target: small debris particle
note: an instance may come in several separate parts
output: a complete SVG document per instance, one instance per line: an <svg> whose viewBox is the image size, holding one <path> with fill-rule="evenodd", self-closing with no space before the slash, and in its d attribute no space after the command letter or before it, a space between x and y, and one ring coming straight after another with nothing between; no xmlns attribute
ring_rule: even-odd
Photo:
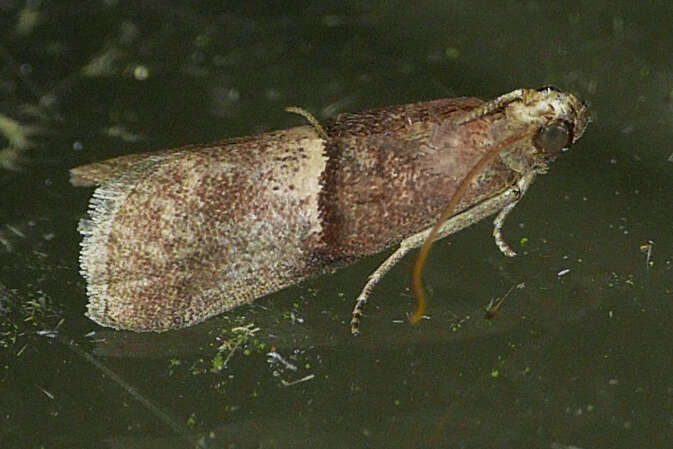
<svg viewBox="0 0 673 449"><path fill-rule="evenodd" d="M193 413L187 418L186 423L188 427L194 428L196 425L196 415L197 414Z"/></svg>
<svg viewBox="0 0 673 449"><path fill-rule="evenodd" d="M53 400L55 397L52 393L45 389L45 388L38 386L38 387L49 399Z"/></svg>
<svg viewBox="0 0 673 449"><path fill-rule="evenodd" d="M457 59L460 55L460 51L457 47L450 46L445 49L445 54L447 58L453 60Z"/></svg>
<svg viewBox="0 0 673 449"><path fill-rule="evenodd" d="M269 363L270 362L278 362L280 363L286 368L293 371L297 371L297 367L291 363L289 362L278 353L276 351L272 351L268 353L267 354Z"/></svg>
<svg viewBox="0 0 673 449"><path fill-rule="evenodd" d="M646 256L646 270L649 270L650 267L653 266L653 262L651 259L654 242L650 240L646 243L641 245L640 248L641 253L645 254Z"/></svg>
<svg viewBox="0 0 673 449"><path fill-rule="evenodd" d="M139 81L143 81L147 79L149 76L149 72L148 68L142 65L139 65L134 68L133 73L134 78Z"/></svg>
<svg viewBox="0 0 673 449"><path fill-rule="evenodd" d="M558 277L561 277L567 274L572 270L569 269L564 269L560 271L557 274Z"/></svg>
<svg viewBox="0 0 673 449"><path fill-rule="evenodd" d="M296 380L288 382L281 378L281 382L283 386L287 387L291 386L311 380L315 377L315 374L310 374L306 376Z"/></svg>

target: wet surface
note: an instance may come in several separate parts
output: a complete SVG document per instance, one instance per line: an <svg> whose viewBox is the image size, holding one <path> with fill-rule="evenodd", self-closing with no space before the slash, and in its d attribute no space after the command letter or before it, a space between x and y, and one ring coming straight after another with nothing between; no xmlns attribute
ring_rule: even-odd
<svg viewBox="0 0 673 449"><path fill-rule="evenodd" d="M152 447L274 448L295 447L600 448L669 447L673 437L673 381L670 376L673 333L673 183L673 74L670 7L596 2L506 2L495 8L488 2L357 3L330 2L296 3L290 8L250 1L226 8L216 3L178 2L166 7L158 2L8 2L0 6L0 296L0 447ZM322 120L337 113L434 98L467 95L490 98L518 87L536 87L552 83L591 102L594 119L583 139L539 178L507 221L503 232L520 256L506 260L492 243L490 223L480 223L435 245L424 274L430 317L414 328L405 322L415 303L408 287L413 256L408 257L374 290L358 339L350 336L349 323L354 300L370 272L386 257L382 253L334 274L283 291L189 329L154 336L117 332L98 327L83 316L86 300L77 262L80 237L76 229L92 190L70 187L67 170L74 166L119 155L243 135L302 123L300 118L282 111L287 105L301 105ZM519 283L491 320L484 319L486 305Z"/></svg>

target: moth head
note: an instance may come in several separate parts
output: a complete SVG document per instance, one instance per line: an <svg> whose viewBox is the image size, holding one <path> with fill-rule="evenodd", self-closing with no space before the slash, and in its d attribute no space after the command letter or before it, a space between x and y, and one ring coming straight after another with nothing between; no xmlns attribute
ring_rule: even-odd
<svg viewBox="0 0 673 449"><path fill-rule="evenodd" d="M538 117L538 128L533 138L533 145L547 160L553 160L562 152L566 150L582 136L590 120L590 116L588 104L573 95L559 90L553 87L544 87L540 89L527 91L521 100L526 109L534 111Z"/></svg>
<svg viewBox="0 0 673 449"><path fill-rule="evenodd" d="M553 161L562 152L566 150L582 136L590 119L588 104L569 93L561 91L553 87L544 87L536 90L530 89L521 89L505 95L507 102L504 107L508 122L520 126L528 127L532 130L530 144L536 159L546 163Z"/></svg>

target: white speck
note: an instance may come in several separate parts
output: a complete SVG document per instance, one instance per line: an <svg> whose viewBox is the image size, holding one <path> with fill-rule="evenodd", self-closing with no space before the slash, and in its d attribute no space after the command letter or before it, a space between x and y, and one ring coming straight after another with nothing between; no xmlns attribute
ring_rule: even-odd
<svg viewBox="0 0 673 449"><path fill-rule="evenodd" d="M282 97L282 93L277 89L271 88L267 88L265 91L265 95L268 100L273 101L277 101L281 99Z"/></svg>
<svg viewBox="0 0 673 449"><path fill-rule="evenodd" d="M281 383L286 387L292 386L300 383L308 381L314 378L315 376L314 374L310 374L300 379L295 380L290 382L286 381L283 379L281 379Z"/></svg>
<svg viewBox="0 0 673 449"><path fill-rule="evenodd" d="M32 67L30 64L26 63L23 63L19 68L22 75L30 75L32 72Z"/></svg>
<svg viewBox="0 0 673 449"><path fill-rule="evenodd" d="M267 353L268 358L269 356L268 362L273 362L275 361L280 363L288 369L294 371L298 370L296 366L289 362L278 353L274 351Z"/></svg>
<svg viewBox="0 0 673 449"><path fill-rule="evenodd" d="M48 398L53 400L55 397L52 393L42 387L38 385L38 387Z"/></svg>
<svg viewBox="0 0 673 449"><path fill-rule="evenodd" d="M239 100L240 96L240 92L235 88L230 88L227 92L227 99L232 102Z"/></svg>
<svg viewBox="0 0 673 449"><path fill-rule="evenodd" d="M560 271L557 274L558 277L561 277L567 274L572 270L569 269L564 269Z"/></svg>

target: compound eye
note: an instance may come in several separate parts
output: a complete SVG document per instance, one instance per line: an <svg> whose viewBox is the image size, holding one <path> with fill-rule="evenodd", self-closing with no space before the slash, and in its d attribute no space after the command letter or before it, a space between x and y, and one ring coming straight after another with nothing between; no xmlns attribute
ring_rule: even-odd
<svg viewBox="0 0 673 449"><path fill-rule="evenodd" d="M537 149L553 157L555 157L560 151L571 143L572 139L572 132L569 125L563 121L556 121L545 127L541 127L534 138L533 143Z"/></svg>

